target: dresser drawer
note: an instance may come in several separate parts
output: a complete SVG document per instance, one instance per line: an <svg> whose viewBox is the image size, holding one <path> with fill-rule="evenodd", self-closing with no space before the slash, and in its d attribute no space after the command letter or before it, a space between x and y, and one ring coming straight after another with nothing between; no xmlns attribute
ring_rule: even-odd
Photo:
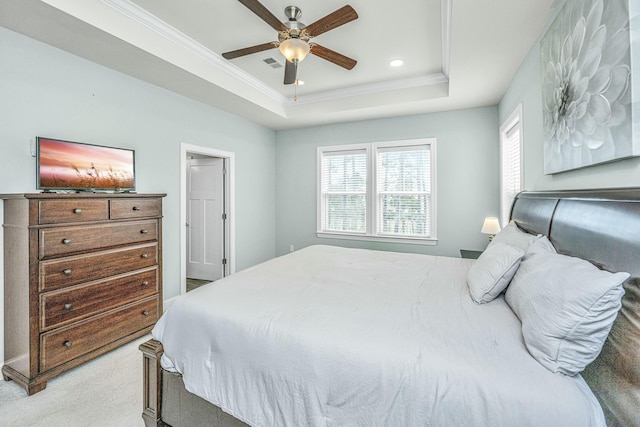
<svg viewBox="0 0 640 427"><path fill-rule="evenodd" d="M41 334L40 339L40 371L46 371L73 359L154 324L158 320L158 297L151 297L140 302L131 304L117 310L113 310L69 326Z"/></svg>
<svg viewBox="0 0 640 427"><path fill-rule="evenodd" d="M158 270L156 266L145 271L123 275L67 290L62 290L45 293L40 295L41 330L46 330L56 326L74 321L153 295L157 293L157 284Z"/></svg>
<svg viewBox="0 0 640 427"><path fill-rule="evenodd" d="M92 250L140 242L157 240L158 231L157 220L126 222L85 226L52 228L40 230L40 242L39 253L40 259Z"/></svg>
<svg viewBox="0 0 640 427"><path fill-rule="evenodd" d="M76 200L43 200L39 201L39 224L53 224L94 221L101 221L109 219L109 205L108 200L88 200L78 199Z"/></svg>
<svg viewBox="0 0 640 427"><path fill-rule="evenodd" d="M101 279L157 265L158 261L158 248L156 243L142 245L93 253L86 255L79 255L53 260L39 262L40 277L39 290L48 291Z"/></svg>
<svg viewBox="0 0 640 427"><path fill-rule="evenodd" d="M129 198L125 199L114 199L110 201L110 219L125 219L149 217L158 217L162 216L162 203L161 199L144 199Z"/></svg>

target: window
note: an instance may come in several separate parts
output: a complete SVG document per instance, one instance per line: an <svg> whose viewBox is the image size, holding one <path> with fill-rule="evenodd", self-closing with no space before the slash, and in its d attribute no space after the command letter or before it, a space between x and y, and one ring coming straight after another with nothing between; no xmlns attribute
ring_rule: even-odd
<svg viewBox="0 0 640 427"><path fill-rule="evenodd" d="M365 149L355 151L329 152L324 156L322 165L323 187L323 199L325 216L324 231L366 233L367 167L367 153Z"/></svg>
<svg viewBox="0 0 640 427"><path fill-rule="evenodd" d="M501 144L501 174L500 178L501 182L501 222L504 226L509 220L511 206L515 197L522 189L522 107L520 104L506 121L505 121L500 130Z"/></svg>
<svg viewBox="0 0 640 427"><path fill-rule="evenodd" d="M418 140L382 142L341 146L318 147L318 236L358 239L425 243L435 241L435 139L422 139Z"/></svg>

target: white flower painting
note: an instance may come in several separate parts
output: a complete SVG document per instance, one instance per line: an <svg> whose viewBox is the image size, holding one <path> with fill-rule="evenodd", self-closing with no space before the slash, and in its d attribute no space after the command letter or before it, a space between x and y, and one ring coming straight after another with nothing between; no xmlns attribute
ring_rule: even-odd
<svg viewBox="0 0 640 427"><path fill-rule="evenodd" d="M629 0L568 0L541 41L542 93L543 113L545 174L551 174L635 155L632 126L632 95L631 48L629 24Z"/></svg>

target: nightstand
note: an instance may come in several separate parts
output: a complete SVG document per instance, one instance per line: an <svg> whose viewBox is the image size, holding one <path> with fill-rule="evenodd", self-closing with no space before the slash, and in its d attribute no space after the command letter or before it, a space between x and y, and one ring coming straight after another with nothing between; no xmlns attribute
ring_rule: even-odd
<svg viewBox="0 0 640 427"><path fill-rule="evenodd" d="M461 258L473 259L477 259L482 253L484 251L472 250L460 249Z"/></svg>

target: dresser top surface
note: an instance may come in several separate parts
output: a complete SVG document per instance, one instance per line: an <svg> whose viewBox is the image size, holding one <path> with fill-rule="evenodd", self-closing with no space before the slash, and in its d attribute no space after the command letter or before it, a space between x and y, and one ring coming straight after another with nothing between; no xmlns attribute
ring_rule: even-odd
<svg viewBox="0 0 640 427"><path fill-rule="evenodd" d="M50 193L27 193L5 194L0 194L0 199L79 199L83 199L92 198L90 199L103 198L111 199L118 198L161 198L167 195L163 193L157 193L153 194L147 193L93 193L89 192L75 193Z"/></svg>

